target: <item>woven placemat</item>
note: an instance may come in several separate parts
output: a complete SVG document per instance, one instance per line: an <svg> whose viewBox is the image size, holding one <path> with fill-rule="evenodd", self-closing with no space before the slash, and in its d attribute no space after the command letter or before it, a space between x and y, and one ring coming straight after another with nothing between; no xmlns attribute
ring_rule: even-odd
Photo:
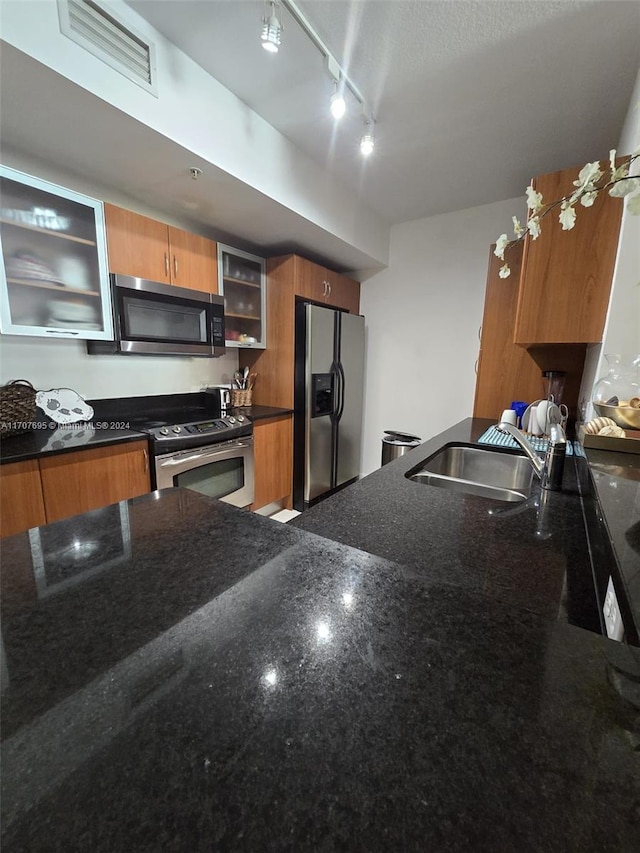
<svg viewBox="0 0 640 853"><path fill-rule="evenodd" d="M478 440L478 443L486 444L514 449L519 449L520 446L512 436L497 429L496 426L492 426L486 430ZM548 439L541 437L531 437L527 435L528 441L537 452L546 453L548 445ZM567 441L567 446L566 455L573 455L574 452L572 442Z"/></svg>

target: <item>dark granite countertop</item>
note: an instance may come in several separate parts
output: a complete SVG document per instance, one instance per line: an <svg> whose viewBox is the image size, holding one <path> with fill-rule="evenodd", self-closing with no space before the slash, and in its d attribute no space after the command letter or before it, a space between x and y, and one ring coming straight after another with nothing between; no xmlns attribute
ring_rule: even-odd
<svg viewBox="0 0 640 853"><path fill-rule="evenodd" d="M402 565L179 489L155 493L4 540L2 583L2 853L52 851L103 853L177 851L586 851L629 853L636 850L640 825L640 724L632 702L638 651L459 584L457 578ZM453 520L446 537L454 571L472 544ZM387 511L389 525L401 519L401 506Z"/></svg>
<svg viewBox="0 0 640 853"><path fill-rule="evenodd" d="M591 473L602 513L619 566L628 597L632 603L637 617L640 612L640 455L586 448L585 452L590 465Z"/></svg>
<svg viewBox="0 0 640 853"><path fill-rule="evenodd" d="M0 440L0 464L36 459L48 455L98 447L137 440L147 440L146 434L125 428L114 428L110 426L100 426L96 423L82 424L58 425L52 422L45 422L40 429L33 429L26 433L5 437Z"/></svg>
<svg viewBox="0 0 640 853"><path fill-rule="evenodd" d="M567 457L562 491L542 493L536 480L533 500L520 504L507 504L482 497L450 492L410 481L404 475L448 442L474 443L492 422L482 419L467 419L310 509L290 523L295 526L427 573L429 577L533 612L548 619L560 618L595 631L601 630L601 605L594 597L590 545L586 533L579 482L589 475L585 458ZM635 601L635 626L630 624L631 641L636 643L640 614L640 598Z"/></svg>
<svg viewBox="0 0 640 853"><path fill-rule="evenodd" d="M66 426L59 426L46 417L39 418L36 428L20 435L3 437L0 441L0 463L24 461L48 455L148 438L145 433L126 428L128 421L154 406L181 403L186 407L204 401L203 393L123 398L90 401L97 412L91 424L74 424ZM289 415L293 410L267 406L254 406L234 409L232 413L246 414L252 422Z"/></svg>

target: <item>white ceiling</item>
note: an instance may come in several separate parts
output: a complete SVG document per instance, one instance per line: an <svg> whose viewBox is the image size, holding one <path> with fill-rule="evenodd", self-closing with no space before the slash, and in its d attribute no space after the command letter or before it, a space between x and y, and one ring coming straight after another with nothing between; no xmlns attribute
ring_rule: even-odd
<svg viewBox="0 0 640 853"><path fill-rule="evenodd" d="M395 223L520 195L531 176L606 156L618 139L640 60L640 2L601 2L490 0L297 0L297 4L373 108L376 119L377 151L364 165L358 149L362 125L355 100L348 101L354 116L336 123L327 112L332 85L320 54L285 9L281 52L272 56L260 48L259 33L265 6L261 0L127 0L130 6L294 143L354 189L386 222Z"/></svg>
<svg viewBox="0 0 640 853"><path fill-rule="evenodd" d="M260 48L259 34L264 5L260 0L130 0L127 4L354 193L390 224L519 196L532 175L604 157L617 143L640 61L640 2L588 2L529 0L447 0L296 0L303 12L370 103L376 117L376 151L365 161L358 151L362 117L354 113L336 124L327 110L332 86L319 53L285 10L282 49L274 57ZM269 254L297 250L337 268L356 271L372 265L361 251L209 164L196 162L192 154L5 43L0 53L2 90L0 131L4 145L121 192L151 209L213 229L212 234ZM187 165L201 165L206 173L185 192L177 181ZM23 0L25 12L36 7Z"/></svg>

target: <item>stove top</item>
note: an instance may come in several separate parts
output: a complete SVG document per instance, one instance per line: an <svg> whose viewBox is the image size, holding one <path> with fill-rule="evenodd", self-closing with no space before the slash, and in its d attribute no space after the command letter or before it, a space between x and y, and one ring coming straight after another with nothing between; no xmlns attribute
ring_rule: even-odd
<svg viewBox="0 0 640 853"><path fill-rule="evenodd" d="M203 420L175 423L153 421L137 428L146 432L156 441L165 443L178 438L202 438L218 440L225 440L232 432L234 436L240 434L251 434L251 422L244 415L225 415L218 417L209 417ZM244 433L238 432L244 429Z"/></svg>
<svg viewBox="0 0 640 853"><path fill-rule="evenodd" d="M96 416L103 420L123 420L128 422L131 429L146 433L150 439L150 447L153 455L205 446L252 435L252 424L244 414L233 415L222 411L217 396L206 392L195 394L178 394L95 401Z"/></svg>

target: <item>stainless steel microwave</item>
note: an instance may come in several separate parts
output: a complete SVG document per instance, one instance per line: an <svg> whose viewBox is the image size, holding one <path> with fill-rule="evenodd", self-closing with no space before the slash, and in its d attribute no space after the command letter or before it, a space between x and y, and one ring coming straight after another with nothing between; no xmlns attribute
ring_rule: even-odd
<svg viewBox="0 0 640 853"><path fill-rule="evenodd" d="M114 341L86 341L89 354L122 354L177 355L217 357L225 354L224 297L129 276L110 274L114 323Z"/></svg>

